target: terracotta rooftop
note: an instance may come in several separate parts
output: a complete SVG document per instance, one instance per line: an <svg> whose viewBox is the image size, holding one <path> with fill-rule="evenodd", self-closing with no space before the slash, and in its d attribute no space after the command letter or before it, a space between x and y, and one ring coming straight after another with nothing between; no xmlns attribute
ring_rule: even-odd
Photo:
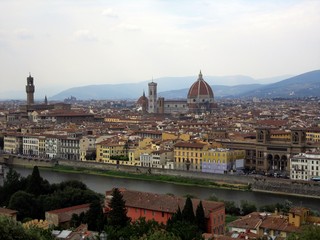
<svg viewBox="0 0 320 240"><path fill-rule="evenodd" d="M126 203L126 207L132 207L151 210L171 213L175 213L180 205L181 211L185 204L186 198L171 195L163 194L158 194L146 192L133 191L125 189L120 189L121 192ZM223 202L217 202L202 200L202 204L205 212L205 215L207 218L211 210L220 208L225 206ZM201 199L192 199L193 207L194 211L195 211ZM108 196L111 196L112 190L106 192L106 200L108 203Z"/></svg>
<svg viewBox="0 0 320 240"><path fill-rule="evenodd" d="M207 144L197 143L183 142L179 142L175 144L174 147L180 147L195 148L202 148Z"/></svg>
<svg viewBox="0 0 320 240"><path fill-rule="evenodd" d="M15 210L4 208L0 208L0 215L12 215L16 213L18 212Z"/></svg>

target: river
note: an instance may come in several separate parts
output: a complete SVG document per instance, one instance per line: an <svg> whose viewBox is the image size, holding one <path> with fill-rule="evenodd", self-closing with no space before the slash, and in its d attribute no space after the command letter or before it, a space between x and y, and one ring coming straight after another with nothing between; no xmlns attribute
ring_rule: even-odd
<svg viewBox="0 0 320 240"><path fill-rule="evenodd" d="M172 183L167 183L137 180L118 178L85 174L71 173L53 172L49 170L40 169L40 175L51 183L58 183L69 180L78 180L86 184L88 188L99 193L103 194L107 191L115 187L128 189L132 190L164 194L170 193L175 195L182 196L190 195L202 199L207 199L211 196L215 196L219 199L233 201L240 205L241 200L246 200L254 203L257 207L268 204L283 203L286 199L292 202L294 206L304 206L320 212L320 199L309 198L293 196L287 196L278 194L255 192L241 191L225 189L219 189L200 187L180 185ZM14 169L24 177L29 176L32 172L32 168L14 167Z"/></svg>

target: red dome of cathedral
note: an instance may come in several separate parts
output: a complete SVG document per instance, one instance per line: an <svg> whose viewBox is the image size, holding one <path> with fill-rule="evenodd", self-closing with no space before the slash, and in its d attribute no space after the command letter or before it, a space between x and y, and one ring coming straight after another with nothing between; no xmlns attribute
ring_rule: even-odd
<svg viewBox="0 0 320 240"><path fill-rule="evenodd" d="M188 94L188 98L199 98L200 96L203 97L213 98L213 92L211 88L207 82L202 78L202 74L200 70L199 76L197 81L193 83L193 84L190 88Z"/></svg>
<svg viewBox="0 0 320 240"><path fill-rule="evenodd" d="M197 113L209 111L211 113L212 109L216 108L216 104L214 102L214 95L212 89L208 83L203 79L201 71L200 70L199 76L196 82L193 83L189 90L188 94L187 99L189 110L189 111L193 112L197 112Z"/></svg>
<svg viewBox="0 0 320 240"><path fill-rule="evenodd" d="M146 112L148 108L148 99L145 95L145 92L143 92L143 95L138 99L137 104L138 107L141 107L143 112Z"/></svg>

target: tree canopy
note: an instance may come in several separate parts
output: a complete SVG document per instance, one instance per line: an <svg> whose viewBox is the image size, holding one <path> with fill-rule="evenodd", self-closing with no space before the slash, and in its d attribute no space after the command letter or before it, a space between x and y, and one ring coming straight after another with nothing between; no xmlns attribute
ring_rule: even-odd
<svg viewBox="0 0 320 240"><path fill-rule="evenodd" d="M112 197L109 203L110 210L108 213L108 224L112 226L117 226L124 227L129 224L130 219L127 215L127 210L125 206L125 202L121 193L118 188L114 188L112 191Z"/></svg>
<svg viewBox="0 0 320 240"><path fill-rule="evenodd" d="M202 201L200 201L197 207L196 212L196 223L199 229L202 233L205 232L206 232L206 224L204 208L203 209Z"/></svg>
<svg viewBox="0 0 320 240"><path fill-rule="evenodd" d="M185 205L182 211L182 219L187 222L194 223L195 221L195 217L193 207L192 201L190 197L187 197L186 200Z"/></svg>

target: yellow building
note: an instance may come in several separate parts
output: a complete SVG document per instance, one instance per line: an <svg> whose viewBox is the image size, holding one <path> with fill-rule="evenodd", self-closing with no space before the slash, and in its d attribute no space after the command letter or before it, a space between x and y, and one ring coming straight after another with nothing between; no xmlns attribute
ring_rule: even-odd
<svg viewBox="0 0 320 240"><path fill-rule="evenodd" d="M6 134L4 137L4 149L3 149L5 153L21 154L22 152L22 137L21 135L13 134Z"/></svg>
<svg viewBox="0 0 320 240"><path fill-rule="evenodd" d="M270 136L272 140L286 141L290 141L291 139L291 131L287 131L273 130L275 131L271 131L271 136Z"/></svg>
<svg viewBox="0 0 320 240"><path fill-rule="evenodd" d="M124 159L127 158L128 159L128 148L127 150L124 144L111 143L107 140L108 141L103 141L99 143L97 143L96 148L96 159L98 162L102 162L114 164L127 164L128 162L129 161ZM121 155L123 158L121 161L120 158Z"/></svg>
<svg viewBox="0 0 320 240"><path fill-rule="evenodd" d="M214 148L203 152L202 172L219 173L223 174L224 173L229 171L235 168L236 162L236 160L243 160L245 156L245 150L233 150L221 148Z"/></svg>
<svg viewBox="0 0 320 240"><path fill-rule="evenodd" d="M312 130L306 132L306 137L307 141L312 142L320 142L320 129L316 129Z"/></svg>
<svg viewBox="0 0 320 240"><path fill-rule="evenodd" d="M295 225L293 226L299 227L307 222L307 219L310 213L309 209L304 207L293 207L295 208L291 208L288 215L289 219L289 223Z"/></svg>
<svg viewBox="0 0 320 240"><path fill-rule="evenodd" d="M176 166L177 169L196 170L201 171L202 160L202 156L204 151L207 151L208 147L208 145L203 143L197 143L183 142L184 141L177 143L174 145L174 158Z"/></svg>
<svg viewBox="0 0 320 240"><path fill-rule="evenodd" d="M39 156L44 158L46 155L46 148L45 150L46 143L45 145L46 141L46 137L44 136L39 136Z"/></svg>

